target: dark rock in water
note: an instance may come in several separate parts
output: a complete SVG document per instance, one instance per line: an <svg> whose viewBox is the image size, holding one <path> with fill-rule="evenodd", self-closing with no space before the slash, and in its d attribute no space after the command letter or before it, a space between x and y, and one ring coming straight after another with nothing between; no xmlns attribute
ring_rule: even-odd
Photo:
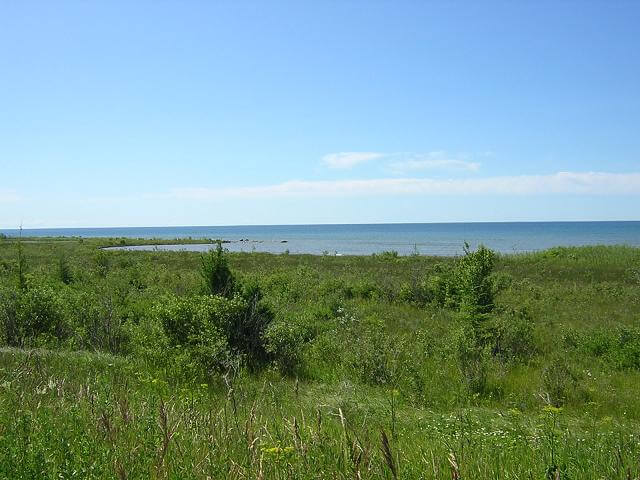
<svg viewBox="0 0 640 480"><path fill-rule="evenodd" d="M287 240L283 240L279 243L288 243L288 241Z"/></svg>

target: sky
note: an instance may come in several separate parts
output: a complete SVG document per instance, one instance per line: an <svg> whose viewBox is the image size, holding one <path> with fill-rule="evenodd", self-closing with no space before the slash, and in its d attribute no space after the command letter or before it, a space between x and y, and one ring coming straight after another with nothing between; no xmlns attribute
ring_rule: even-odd
<svg viewBox="0 0 640 480"><path fill-rule="evenodd" d="M577 220L640 220L640 1L443 1L268 1L59 1L0 2L0 228L271 224Z"/></svg>

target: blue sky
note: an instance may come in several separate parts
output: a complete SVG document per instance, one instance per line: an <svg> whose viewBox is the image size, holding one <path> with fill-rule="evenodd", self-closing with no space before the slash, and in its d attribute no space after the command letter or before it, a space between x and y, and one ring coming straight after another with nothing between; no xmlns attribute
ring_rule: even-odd
<svg viewBox="0 0 640 480"><path fill-rule="evenodd" d="M45 2L25 1L0 4L0 227L208 225L242 224L640 219L640 2L569 1L503 2L273 2L143 1Z"/></svg>

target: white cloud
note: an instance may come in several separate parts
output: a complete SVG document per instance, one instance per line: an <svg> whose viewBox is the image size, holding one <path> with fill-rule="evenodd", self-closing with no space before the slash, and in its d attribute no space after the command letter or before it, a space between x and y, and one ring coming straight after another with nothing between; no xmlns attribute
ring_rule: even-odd
<svg viewBox="0 0 640 480"><path fill-rule="evenodd" d="M325 155L322 159L322 161L327 167L335 169L346 169L354 167L356 165L380 158L385 157L385 154L376 152L343 152L339 153L333 153Z"/></svg>
<svg viewBox="0 0 640 480"><path fill-rule="evenodd" d="M432 151L434 152L422 153L400 152L392 153L370 152L346 152L327 154L322 158L322 162L328 167L334 169L348 169L360 164L379 159L385 160L387 170L395 174L404 174L410 172L430 169L476 171L480 168L480 163L468 161L468 155L451 155L443 151Z"/></svg>
<svg viewBox="0 0 640 480"><path fill-rule="evenodd" d="M404 178L387 178L364 180L309 181L295 180L272 185L213 189L209 188L185 188L175 189L161 197L199 201L232 198L309 197L361 196L366 195L525 195L554 194L640 195L640 173L570 172L559 172L554 174L542 175L504 176L480 178L454 179Z"/></svg>
<svg viewBox="0 0 640 480"><path fill-rule="evenodd" d="M425 156L419 156L407 160L392 162L388 165L391 171L395 173L404 173L412 171L428 170L433 169L458 170L469 171L475 172L479 170L481 164L477 162L472 162L457 158L447 158L440 155L429 154Z"/></svg>

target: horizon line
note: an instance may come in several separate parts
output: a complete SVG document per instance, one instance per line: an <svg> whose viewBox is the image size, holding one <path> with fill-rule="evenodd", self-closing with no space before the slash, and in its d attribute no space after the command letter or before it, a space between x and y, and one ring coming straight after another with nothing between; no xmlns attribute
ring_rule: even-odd
<svg viewBox="0 0 640 480"><path fill-rule="evenodd" d="M521 220L473 221L450 221L428 222L354 222L320 223L311 223L253 224L231 224L209 225L136 225L114 226L80 226L64 227L58 226L24 227L0 227L1 231L50 230L78 230L101 229L133 229L137 228L144 229L185 228L249 227L274 227L278 226L282 227L293 226L333 226L356 225L428 225L451 224L494 224L517 223L639 223L640 219L632 220Z"/></svg>

